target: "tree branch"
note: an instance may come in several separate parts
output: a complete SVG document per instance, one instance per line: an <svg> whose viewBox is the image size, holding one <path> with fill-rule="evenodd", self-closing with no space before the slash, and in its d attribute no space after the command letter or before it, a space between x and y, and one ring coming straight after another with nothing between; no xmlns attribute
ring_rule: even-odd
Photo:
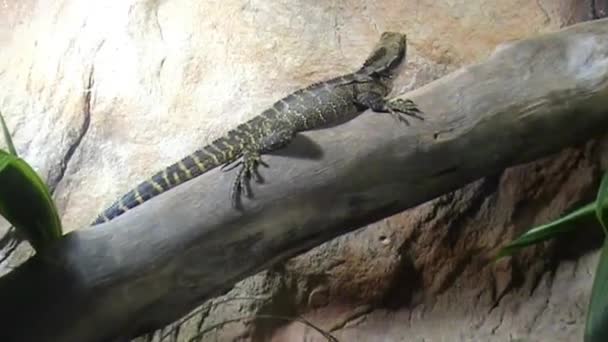
<svg viewBox="0 0 608 342"><path fill-rule="evenodd" d="M508 44L500 48L484 62L464 68L408 94L426 114L425 122L412 121L412 126L397 125L390 116L368 112L343 125L300 135L281 155L264 156L271 168L260 170L267 181L263 185L254 184L255 200L245 202L245 212L232 210L228 193L235 172L223 173L216 169L152 200L107 224L77 231L68 235L46 254L36 256L0 280L0 319L4 324L1 341L98 341L116 337L120 332L137 333L170 323L221 291L276 262L292 257L333 238L456 189L483 176L495 173L507 167L542 157L605 132L608 125L608 19L576 25L558 32Z"/></svg>

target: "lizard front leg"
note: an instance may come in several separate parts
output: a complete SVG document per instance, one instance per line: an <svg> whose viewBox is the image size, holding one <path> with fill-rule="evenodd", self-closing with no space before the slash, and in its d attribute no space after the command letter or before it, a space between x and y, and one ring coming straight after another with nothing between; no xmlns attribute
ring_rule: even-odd
<svg viewBox="0 0 608 342"><path fill-rule="evenodd" d="M409 122L406 117L408 116L416 118L420 120L425 120L421 115L422 113L414 103L413 101L409 100L398 99L391 101L386 100L382 95L374 92L364 92L356 95L356 102L371 109L376 112L389 113L397 120L405 123L409 126Z"/></svg>
<svg viewBox="0 0 608 342"><path fill-rule="evenodd" d="M262 138L259 145L244 149L242 156L242 160L233 167L240 166L232 186L231 193L232 204L234 208L241 208L240 198L241 193L247 197L251 197L250 180L253 175L257 183L261 183L263 181L257 170L258 165L268 166L261 158L261 154L270 152L281 148L290 143L296 131L285 126L280 126L272 133Z"/></svg>

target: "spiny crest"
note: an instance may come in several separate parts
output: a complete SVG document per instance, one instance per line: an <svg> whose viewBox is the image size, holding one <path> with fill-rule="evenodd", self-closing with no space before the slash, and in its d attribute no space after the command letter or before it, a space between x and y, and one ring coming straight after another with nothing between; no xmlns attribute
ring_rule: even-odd
<svg viewBox="0 0 608 342"><path fill-rule="evenodd" d="M374 49L361 68L364 69L369 70L375 73L384 73L392 70L399 66L405 57L406 49L406 36L407 35L395 32L383 32L379 41Z"/></svg>

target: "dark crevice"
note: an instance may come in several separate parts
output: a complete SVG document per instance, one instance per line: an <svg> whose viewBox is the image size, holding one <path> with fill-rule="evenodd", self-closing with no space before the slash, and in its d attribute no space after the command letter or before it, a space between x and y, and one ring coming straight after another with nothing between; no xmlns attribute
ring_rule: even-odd
<svg viewBox="0 0 608 342"><path fill-rule="evenodd" d="M154 14L156 23L158 30L159 36L161 41L164 42L164 35L162 27L160 23L159 17L158 15L160 4L157 2L155 5Z"/></svg>
<svg viewBox="0 0 608 342"><path fill-rule="evenodd" d="M503 298L507 296L511 291L515 290L521 286L524 282L525 276L518 267L516 262L511 263L511 278L507 284L502 291L498 292L495 296L493 303L488 312L489 316L495 309L499 307Z"/></svg>
<svg viewBox="0 0 608 342"><path fill-rule="evenodd" d="M591 3L591 15L593 20L595 19L599 19L607 17L608 13L608 1L606 0L592 0Z"/></svg>
<svg viewBox="0 0 608 342"><path fill-rule="evenodd" d="M197 333L201 332L204 328L204 324L207 322L207 318L210 316L211 312L211 307L207 307L206 310L202 310L200 313L200 319L197 325L196 331Z"/></svg>
<svg viewBox="0 0 608 342"><path fill-rule="evenodd" d="M535 313L530 321L527 325L530 328L526 329L528 334L529 333L536 328L537 328L536 325L538 321L549 308L550 301L552 293L551 289L550 288L548 297L545 300L542 307L539 312Z"/></svg>
<svg viewBox="0 0 608 342"><path fill-rule="evenodd" d="M4 255L0 257L0 264L7 260L17 248L23 240L17 233L16 229L12 225L2 238L0 238L0 251L4 251Z"/></svg>
<svg viewBox="0 0 608 342"><path fill-rule="evenodd" d="M13 226L12 225L0 240L0 250L3 250L14 243L14 241L19 239L18 235L17 237L17 232Z"/></svg>
<svg viewBox="0 0 608 342"><path fill-rule="evenodd" d="M462 233L466 233L467 222L475 217L482 209L487 200L496 195L499 185L502 172L486 177L474 188L459 190L463 192L473 191L473 195L469 198L465 208L464 208L459 212L452 212L448 217L449 221L447 225L448 230L447 232L446 239L452 248L456 245ZM464 199L462 197L459 201Z"/></svg>
<svg viewBox="0 0 608 342"><path fill-rule="evenodd" d="M80 145L82 140L89 129L91 116L91 102L94 83L94 66L91 66L89 73L84 96L82 109L84 117L82 125L75 140L70 145L66 153L60 163L58 176L48 184L52 195L54 193L58 185L62 181L70 161L75 152Z"/></svg>
<svg viewBox="0 0 608 342"><path fill-rule="evenodd" d="M417 269L413 258L408 251L412 248L408 242L400 246L398 253L401 257L397 266L389 287L386 291L380 303L381 307L390 310L397 310L404 307L408 307L414 304L413 302L416 291L421 290L424 284L421 271Z"/></svg>

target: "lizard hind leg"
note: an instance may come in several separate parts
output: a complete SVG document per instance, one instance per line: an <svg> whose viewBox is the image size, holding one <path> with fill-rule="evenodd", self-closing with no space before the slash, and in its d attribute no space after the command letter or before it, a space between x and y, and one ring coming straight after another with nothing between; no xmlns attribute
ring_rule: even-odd
<svg viewBox="0 0 608 342"><path fill-rule="evenodd" d="M237 163L235 167L240 166L236 175L231 191L231 196L233 207L237 208L241 208L240 197L241 193L249 198L252 197L249 181L253 174L257 182L262 182L257 171L257 166L260 164L267 166L262 160L259 152L255 151L247 151L242 155L242 160Z"/></svg>
<svg viewBox="0 0 608 342"><path fill-rule="evenodd" d="M267 153L282 148L291 142L295 133L293 129L283 128L277 130L261 139L261 144L254 149L247 149L243 152L241 160L230 168L240 167L238 171L231 190L231 196L233 207L238 209L241 208L241 193L250 199L252 196L249 180L253 177L257 183L262 183L263 179L258 172L257 168L259 164L267 168L269 166L261 158L261 153Z"/></svg>

